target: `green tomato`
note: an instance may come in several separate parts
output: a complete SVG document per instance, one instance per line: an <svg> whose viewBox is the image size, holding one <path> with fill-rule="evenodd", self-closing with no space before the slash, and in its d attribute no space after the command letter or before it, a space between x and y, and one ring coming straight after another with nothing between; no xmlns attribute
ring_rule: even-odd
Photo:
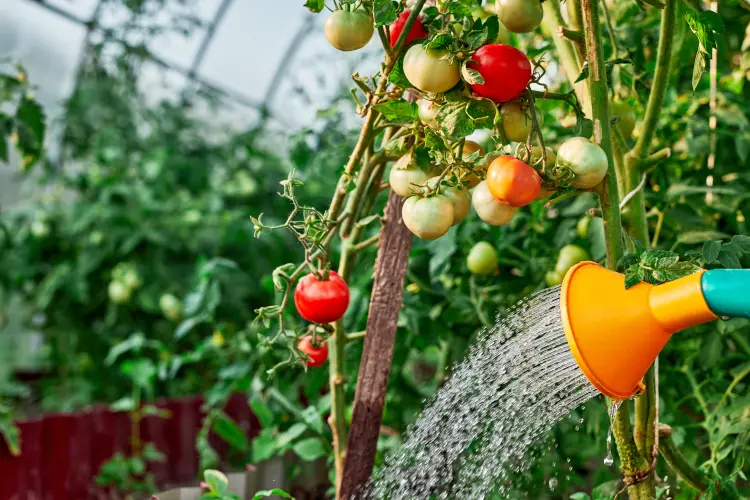
<svg viewBox="0 0 750 500"><path fill-rule="evenodd" d="M493 196L488 187L486 181L481 181L475 188L472 194L472 203L477 214L485 223L494 226L501 226L509 223L517 211L517 208L502 203Z"/></svg>
<svg viewBox="0 0 750 500"><path fill-rule="evenodd" d="M616 127L621 133L626 140L631 138L635 126L636 118L635 112L632 106L626 103L619 101L610 101L610 110L611 116L619 119Z"/></svg>
<svg viewBox="0 0 750 500"><path fill-rule="evenodd" d="M182 218L186 224L196 224L201 220L202 216L200 211L196 209L190 209L185 211Z"/></svg>
<svg viewBox="0 0 750 500"><path fill-rule="evenodd" d="M409 49L404 57L404 74L411 84L420 90L431 93L440 93L448 91L460 81L460 63L456 60L451 62L442 58L448 55L447 50L425 50L421 44L416 44Z"/></svg>
<svg viewBox="0 0 750 500"><path fill-rule="evenodd" d="M455 225L463 221L470 211L471 205L471 197L467 188L456 186L449 186L443 181L440 191L440 193L447 197L453 205L454 214L453 225ZM427 184L430 188L434 188L439 178L439 175L428 180Z"/></svg>
<svg viewBox="0 0 750 500"><path fill-rule="evenodd" d="M108 294L111 301L116 304L123 304L129 301L132 293L131 289L123 283L119 281L111 281L108 286Z"/></svg>
<svg viewBox="0 0 750 500"><path fill-rule="evenodd" d="M500 112L503 131L507 139L517 142L525 142L532 129L532 120L531 113L529 106L519 101L511 101L502 105ZM542 113L536 108L536 117L538 121L538 125L541 127L543 123Z"/></svg>
<svg viewBox="0 0 750 500"><path fill-rule="evenodd" d="M588 232L591 218L590 216L585 216L579 220L576 227L577 233L581 238L585 238L588 236Z"/></svg>
<svg viewBox="0 0 750 500"><path fill-rule="evenodd" d="M494 271L497 267L498 256L496 250L490 243L483 241L473 246L467 258L467 265L469 270L472 274L485 275Z"/></svg>
<svg viewBox="0 0 750 500"><path fill-rule="evenodd" d="M182 315L182 303L178 298L171 294L163 294L159 300L159 305L162 312L165 317L170 320L176 322L180 320Z"/></svg>
<svg viewBox="0 0 750 500"><path fill-rule="evenodd" d="M450 228L453 224L454 214L453 205L449 198L443 195L436 195L428 198L422 198L415 196L408 198L404 204L402 210L402 217L405 225L411 232L420 238L426 240L434 240L444 235Z"/></svg>
<svg viewBox="0 0 750 500"><path fill-rule="evenodd" d="M440 109L440 107L433 101L423 98L418 101L418 116L423 125L427 126L433 129L437 129L438 125L436 118Z"/></svg>
<svg viewBox="0 0 750 500"><path fill-rule="evenodd" d="M418 187L426 184L426 182L436 174L436 168L433 166L427 173L416 165L412 165L412 155L408 153L395 162L389 174L389 183L392 190L401 197L407 197L415 193Z"/></svg>
<svg viewBox="0 0 750 500"><path fill-rule="evenodd" d="M532 31L540 25L543 18L543 10L540 0L496 0L495 4L498 17L504 27L508 30L515 33L527 33Z"/></svg>
<svg viewBox="0 0 750 500"><path fill-rule="evenodd" d="M564 274L561 274L556 271L550 271L545 274L545 281L549 287L559 285L563 282Z"/></svg>
<svg viewBox="0 0 750 500"><path fill-rule="evenodd" d="M374 30L374 26L373 21L369 14L362 10L349 11L339 10L333 13L326 21L324 27L324 33L326 38L332 46L341 51L351 51L359 49L367 45L373 34Z"/></svg>
<svg viewBox="0 0 750 500"><path fill-rule="evenodd" d="M600 184L606 175L608 168L608 159L603 149L599 146L582 137L574 137L564 142L557 152L556 168L568 168L576 175L571 183L573 187L581 189L588 189Z"/></svg>
<svg viewBox="0 0 750 500"><path fill-rule="evenodd" d="M50 231L49 225L44 221L40 220L36 220L31 224L30 229L31 234L35 237L41 239L45 238L49 235Z"/></svg>
<svg viewBox="0 0 750 500"><path fill-rule="evenodd" d="M590 260L590 257L587 251L579 246L570 244L563 247L560 251L554 271L564 276L570 268L579 263L585 261Z"/></svg>
<svg viewBox="0 0 750 500"><path fill-rule="evenodd" d="M140 287L142 283L141 279L137 271L130 266L124 273L122 277L122 283L130 289L130 290L134 290Z"/></svg>

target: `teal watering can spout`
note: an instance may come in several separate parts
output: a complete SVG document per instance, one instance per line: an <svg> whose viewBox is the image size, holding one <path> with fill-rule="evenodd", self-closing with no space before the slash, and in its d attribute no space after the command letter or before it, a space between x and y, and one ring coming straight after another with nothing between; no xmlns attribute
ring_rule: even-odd
<svg viewBox="0 0 750 500"><path fill-rule="evenodd" d="M716 315L722 317L735 317L750 318L750 269L716 269L703 273L701 279L701 286L704 297L709 308Z"/></svg>

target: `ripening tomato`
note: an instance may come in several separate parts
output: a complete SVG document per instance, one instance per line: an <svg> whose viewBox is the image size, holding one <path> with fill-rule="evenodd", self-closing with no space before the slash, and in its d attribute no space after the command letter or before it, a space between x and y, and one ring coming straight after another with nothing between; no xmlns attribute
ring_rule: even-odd
<svg viewBox="0 0 750 500"><path fill-rule="evenodd" d="M635 126L636 118L635 112L632 106L626 103L619 101L610 101L610 112L612 118L618 118L619 120L616 126L626 140L630 139L632 135Z"/></svg>
<svg viewBox="0 0 750 500"><path fill-rule="evenodd" d="M476 142L469 140L465 140L462 152L462 159L465 159L476 152L479 152L479 157L482 157L486 154L484 148ZM482 180L478 172L480 170L486 170L486 165L481 167L475 166L473 171L468 173L463 179L469 182L468 188L472 188L478 184ZM462 169L462 173L468 170L466 169Z"/></svg>
<svg viewBox="0 0 750 500"><path fill-rule="evenodd" d="M412 11L408 9L402 12L394 23L389 26L390 40L390 44L391 48L394 48ZM421 20L421 15L415 21L404 43L404 47L408 46L413 41L427 38L428 34Z"/></svg>
<svg viewBox="0 0 750 500"><path fill-rule="evenodd" d="M468 188L461 186L450 186L443 180L440 193L448 198L453 205L453 226L463 221L470 211L471 203L471 197ZM430 188L434 187L440 177L437 176L430 179L427 184Z"/></svg>
<svg viewBox="0 0 750 500"><path fill-rule="evenodd" d="M438 125L436 118L440 109L439 105L433 101L424 98L418 100L418 115L422 124L433 129L437 129Z"/></svg>
<svg viewBox="0 0 750 500"><path fill-rule="evenodd" d="M543 18L543 9L540 0L496 0L496 9L498 17L502 24L506 28L510 31L516 33L527 33L532 31L540 25Z"/></svg>
<svg viewBox="0 0 750 500"><path fill-rule="evenodd" d="M522 207L532 202L538 194L541 186L541 177L531 166L511 156L500 156L493 161L487 172L487 186L495 198L502 202L514 207Z"/></svg>
<svg viewBox="0 0 750 500"><path fill-rule="evenodd" d="M581 189L589 189L601 183L608 170L608 159L603 149L599 146L582 137L574 137L564 142L558 150L556 164L557 168L568 168L576 175L571 183L572 186Z"/></svg>
<svg viewBox="0 0 750 500"><path fill-rule="evenodd" d="M411 164L412 160L412 155L409 153L403 156L393 165L389 174L389 183L392 190L401 197L407 197L415 193L418 187L423 185L431 178L439 173L435 167L430 168L428 172L423 171L419 166Z"/></svg>
<svg viewBox="0 0 750 500"><path fill-rule="evenodd" d="M320 280L315 274L311 273L300 279L295 289L294 300L297 310L304 319L313 323L324 324L334 322L344 316L349 304L350 294L349 287L340 275L334 271L330 271L327 280Z"/></svg>
<svg viewBox="0 0 750 500"><path fill-rule="evenodd" d="M404 57L404 73L409 82L421 91L432 93L440 93L448 91L460 81L460 65L458 60L450 61L442 58L448 55L447 50L439 50L425 49L418 44L411 47Z"/></svg>
<svg viewBox="0 0 750 500"><path fill-rule="evenodd" d="M484 80L483 84L471 84L472 91L483 97L499 102L505 102L515 99L525 90L531 79L532 71L531 65L527 57L519 50L509 45L499 44L489 44L481 47L474 53L470 67L480 73Z"/></svg>
<svg viewBox="0 0 750 500"><path fill-rule="evenodd" d="M306 366L310 368L318 367L325 363L328 357L328 343L321 339L317 339L317 344L313 344L312 336L309 335L302 338L297 345L297 349L306 355L307 355Z"/></svg>
<svg viewBox="0 0 750 500"><path fill-rule="evenodd" d="M563 276L567 273L570 268L579 263L585 261L590 260L590 256L586 250L576 245L569 244L564 246L560 251L555 268L555 272L556 272Z"/></svg>
<svg viewBox="0 0 750 500"><path fill-rule="evenodd" d="M453 224L454 216L454 212L453 205L450 199L444 195L437 195L426 198L422 198L415 196L408 198L404 204L402 210L402 218L407 228L414 234L420 238L426 240L434 240L444 235L450 228Z"/></svg>
<svg viewBox="0 0 750 500"><path fill-rule="evenodd" d="M473 246L467 258L467 267L472 274L485 275L494 271L497 267L498 256L494 247L488 242L482 241Z"/></svg>
<svg viewBox="0 0 750 500"><path fill-rule="evenodd" d="M520 101L511 101L502 105L500 112L503 131L507 139L511 141L522 142L526 141L532 129L532 123L531 110L529 105ZM535 109L538 125L541 127L543 123L543 114L537 109Z"/></svg>
<svg viewBox="0 0 750 500"><path fill-rule="evenodd" d="M336 10L326 21L324 27L324 33L326 38L332 46L341 51L351 51L359 49L365 46L372 37L374 30L373 20L369 14L362 10L349 11L343 10Z"/></svg>
<svg viewBox="0 0 750 500"><path fill-rule="evenodd" d="M494 197L487 186L486 181L481 181L474 189L472 196L472 203L478 216L486 223L493 226L501 226L510 222L517 211L517 208L511 206L500 202Z"/></svg>

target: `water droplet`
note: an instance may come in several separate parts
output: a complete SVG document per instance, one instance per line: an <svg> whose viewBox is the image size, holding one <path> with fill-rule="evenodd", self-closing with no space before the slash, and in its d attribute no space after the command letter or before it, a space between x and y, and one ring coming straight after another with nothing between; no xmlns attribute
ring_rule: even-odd
<svg viewBox="0 0 750 500"><path fill-rule="evenodd" d="M554 490L557 488L558 484L558 480L555 478L551 478L550 480L549 478L548 485L550 490Z"/></svg>
<svg viewBox="0 0 750 500"><path fill-rule="evenodd" d="M580 418L579 420L579 424L580 422L581 424L584 423L584 418Z"/></svg>
<svg viewBox="0 0 750 500"><path fill-rule="evenodd" d="M612 466L614 464L614 460L612 456L611 455L607 455L604 459L604 465L608 466Z"/></svg>

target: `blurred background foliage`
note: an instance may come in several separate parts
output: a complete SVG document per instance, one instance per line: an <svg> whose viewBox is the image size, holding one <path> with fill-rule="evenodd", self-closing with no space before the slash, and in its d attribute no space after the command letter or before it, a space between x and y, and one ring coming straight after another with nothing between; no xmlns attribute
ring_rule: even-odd
<svg viewBox="0 0 750 500"><path fill-rule="evenodd" d="M116 33L91 45L59 124L60 155L43 158L27 176L41 187L40 196L0 215L0 329L41 334L41 347L22 371L40 379L31 385L7 372L0 381L0 399L16 418L54 410L74 411L96 402L117 403L130 395L133 382L144 385L146 398L204 393L212 413L205 426L233 427L218 410L233 391L246 391L264 429L249 445L228 431L221 434L241 451L243 460L256 462L291 450L306 461L329 455L327 371L288 366L269 377L266 371L287 357L285 346L262 347L254 309L273 302L272 269L303 258L295 241L273 231L254 239L250 216L264 213L266 224L283 221L291 207L275 193L292 168L304 184L298 191L303 203L324 209L358 133L346 84L309 129L280 129L268 114L245 130L207 122L205 116L231 104L208 89L188 88L177 101L147 99L138 83L140 67L149 56L140 46L125 43L128 33ZM546 209L537 201L505 227L488 227L474 214L435 243L414 240L381 436L381 453L390 450L449 373L479 329L494 321L495 314L544 284L564 245L578 244L600 261L604 256L601 220L593 217L584 232L576 228L595 203L592 196L583 195ZM710 89L708 73L693 92L691 81L697 41L683 20L677 26L674 75L660 121L655 148L671 147L673 155L649 173L646 191L648 218L655 247L700 253L705 242L748 234L745 218L750 206L750 83L750 13L734 0L719 6L726 28L719 42L716 130L709 129ZM720 476L732 476L747 493L750 426L747 371L750 364L750 326L745 320L731 320L681 333L660 356L660 420L675 427L674 438L689 460ZM519 490L533 498L560 498L601 485L592 498L608 498L618 472L603 465L608 424L603 401L592 401L556 427L534 469L518 481ZM632 64L614 66L611 77L614 94L642 115L654 66L659 11L624 2L608 2L615 30L605 41L607 55L631 58ZM364 330L375 249L358 259L345 331ZM556 66L551 39L537 34L514 37L531 56L547 59L551 90L570 90ZM572 132L569 110L553 100L538 103L544 115L546 141L554 146ZM479 241L488 241L499 251L499 271L488 277L471 276L466 266L467 253ZM658 468L673 498L695 497L662 463ZM360 342L351 342L346 351L347 372L355 374L361 353ZM150 2L124 2L141 21L146 21ZM206 438L198 441L204 466L216 460ZM353 400L355 377L346 384L347 401ZM18 71L10 65L6 74L17 79ZM708 157L714 153L714 168L708 170ZM4 127L4 137L11 139L14 131ZM1 97L15 99L7 87ZM720 258L714 266L735 262Z"/></svg>

